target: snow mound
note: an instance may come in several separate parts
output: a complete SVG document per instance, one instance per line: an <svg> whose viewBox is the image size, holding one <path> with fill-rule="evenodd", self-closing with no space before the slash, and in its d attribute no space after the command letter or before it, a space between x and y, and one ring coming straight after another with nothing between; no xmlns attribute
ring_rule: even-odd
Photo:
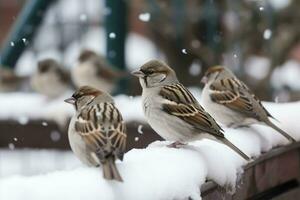
<svg viewBox="0 0 300 200"><path fill-rule="evenodd" d="M125 182L121 183L113 181L105 181L102 177L102 170L98 168L91 168L78 166L76 169L68 169L29 177L18 175L1 178L0 183L0 199L6 199L15 200L27 198L32 200L41 199L48 200L69 198L73 200L86 199L94 200L103 199L107 200L120 199L129 200L133 199L150 200L187 199L190 197L194 199L201 199L200 192L200 186L204 183L206 179L213 180L218 184L227 188L234 188L237 181L243 171L242 167L247 162L226 146L206 139L193 142L179 149L169 148L165 146L170 142L154 142L144 149L133 149L124 155L124 162L118 162L117 166ZM247 154L254 158L276 146L288 144L288 141L275 131L265 126L259 125L255 125L250 128L233 129L229 128L224 128L226 137ZM300 125L298 121L300 117L300 102L279 104L271 103L263 103L273 116L279 120L278 125L289 133L298 140L300 139ZM126 102L126 98L118 96L125 102L119 101L120 105ZM140 99L135 99L133 104L137 107L136 103Z"/></svg>
<svg viewBox="0 0 300 200"><path fill-rule="evenodd" d="M17 176L6 178L0 180L0 199L6 199L15 200L24 198L33 200L38 199L51 200L58 199L83 199L96 200L103 199L107 200L118 199L143 199L147 200L162 199L183 199L190 196L194 199L200 199L200 194L199 187L205 180L207 170L201 156L198 152L187 149L173 149L165 147L151 147L141 150L134 149L127 153L123 162L117 164L125 183L120 183L113 181L105 181L102 177L102 171L98 168L87 168L83 167L67 171L59 171L47 174L30 177Z"/></svg>

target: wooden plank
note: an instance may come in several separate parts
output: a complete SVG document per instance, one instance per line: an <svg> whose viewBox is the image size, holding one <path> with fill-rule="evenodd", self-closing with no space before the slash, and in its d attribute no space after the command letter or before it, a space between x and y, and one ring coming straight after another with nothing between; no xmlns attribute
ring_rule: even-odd
<svg viewBox="0 0 300 200"><path fill-rule="evenodd" d="M248 199L255 200L259 199L263 200L267 199L283 197L286 199L292 199L296 196L300 198L298 195L300 191L299 185L300 175L300 141L294 144L274 149L264 154L244 167L245 171L238 183L237 192L233 195L231 195L225 191L225 189L212 182L211 181L202 185L201 190L202 196L204 200L214 200L218 199L227 200L233 200Z"/></svg>
<svg viewBox="0 0 300 200"><path fill-rule="evenodd" d="M67 127L62 128L57 126L56 123L50 121L44 122L46 121L37 120L29 121L27 124L23 125L16 121L10 120L6 121L0 121L0 147L8 147L9 144L13 144L17 148L34 148L53 149L57 149L66 150L70 149L68 140L67 131ZM127 146L127 151L133 148L143 148L152 142L158 140L162 140L160 136L159 136L147 125L142 124L138 122L131 122L127 124L128 135ZM142 130L143 134L138 133L138 128L141 124L143 126ZM45 127L45 122L47 124Z"/></svg>

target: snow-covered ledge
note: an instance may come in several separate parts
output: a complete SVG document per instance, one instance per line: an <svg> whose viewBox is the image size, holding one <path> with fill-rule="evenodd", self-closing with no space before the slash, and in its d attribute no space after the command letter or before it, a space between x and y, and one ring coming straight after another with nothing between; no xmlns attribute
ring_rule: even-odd
<svg viewBox="0 0 300 200"><path fill-rule="evenodd" d="M28 177L20 176L8 177L0 180L0 199L20 200L25 197L32 200L39 199L48 200L59 199L84 199L95 200L103 199L107 200L114 199L147 199L151 200L156 199L184 199L188 197L195 199L201 199L199 187L208 179L212 180L222 186L234 188L238 178L243 172L243 166L247 163L226 146L207 140L193 142L184 148L178 149L164 147L168 142L155 142L144 149L133 149L126 154L123 162L119 162L117 165L124 179L124 183L105 181L102 177L101 169L82 167L66 171L59 171L41 175ZM262 152L266 152L276 146L289 144L280 134L267 127L257 125L250 129L225 129L226 135L230 140L245 152L253 157L258 157ZM280 126L285 129L294 137L298 140L300 139L299 131L300 129L300 101L295 103L279 104L265 103L268 110L281 122Z"/></svg>
<svg viewBox="0 0 300 200"><path fill-rule="evenodd" d="M243 172L243 166L247 163L226 146L207 140L193 142L181 149L165 148L167 142L154 142L144 149L132 149L124 156L124 161L117 163L125 183L120 183L103 180L101 168L94 168L80 167L72 170L52 172L47 174L27 177L23 176L10 176L0 180L0 199L18 200L23 199L37 200L70 199L75 200L83 199L96 200L103 199L107 200L114 199L147 199L151 200L162 199L185 199L189 197L193 199L201 199L200 187L207 179L212 180L218 184L234 190L237 181ZM225 135L229 139L246 153L256 159L262 152L266 152L274 147L288 144L284 137L267 127L256 125L249 129L231 129L225 128ZM37 97L25 97L20 94L15 94L15 98L0 98L0 114L3 118L24 116L37 118L43 115L51 113L56 114L57 109L63 112L63 104L59 105L53 102L46 108L41 109L45 102ZM263 103L271 114L280 121L279 125L299 141L300 137L299 131L300 127L300 102L283 104ZM132 98L118 95L116 102L124 116L126 120L143 119L142 115L139 97ZM25 98L33 98L26 102ZM9 112L8 106L13 110ZM15 104L18 100L19 104Z"/></svg>

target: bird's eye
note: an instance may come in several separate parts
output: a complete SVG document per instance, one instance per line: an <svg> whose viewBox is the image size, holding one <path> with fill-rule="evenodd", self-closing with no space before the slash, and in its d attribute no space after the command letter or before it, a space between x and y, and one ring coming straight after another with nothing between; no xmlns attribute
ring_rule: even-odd
<svg viewBox="0 0 300 200"><path fill-rule="evenodd" d="M154 73L154 71L153 70L149 70L147 73L150 75Z"/></svg>

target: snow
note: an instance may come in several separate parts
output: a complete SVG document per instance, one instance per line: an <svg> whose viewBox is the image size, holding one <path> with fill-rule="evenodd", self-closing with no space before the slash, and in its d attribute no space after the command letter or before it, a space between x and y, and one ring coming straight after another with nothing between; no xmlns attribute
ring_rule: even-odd
<svg viewBox="0 0 300 200"><path fill-rule="evenodd" d="M200 63L196 61L193 61L193 62L189 68L189 74L193 76L199 76L202 70L202 67Z"/></svg>
<svg viewBox="0 0 300 200"><path fill-rule="evenodd" d="M151 14L149 13L143 13L139 14L139 20L143 21L144 22L148 22L150 20L151 16Z"/></svg>
<svg viewBox="0 0 300 200"><path fill-rule="evenodd" d="M75 112L73 107L63 101L65 99L72 95L72 91L67 91L66 93L61 95L58 99L52 100L48 99L40 94L30 93L14 92L16 93L0 93L0 120L10 119L18 121L20 124L25 125L31 120L45 120L54 121L60 125L63 126L74 113ZM116 104L123 116L126 121L145 121L141 105L141 97L129 97L125 95L117 95L115 99ZM45 122L42 122L42 125L46 126Z"/></svg>
<svg viewBox="0 0 300 200"><path fill-rule="evenodd" d="M218 184L227 188L232 188L231 192L234 192L235 185L243 171L242 166L247 163L238 155L226 146L206 139L193 142L179 149L169 148L165 146L171 142L161 141L156 141L144 149L133 149L126 153L123 162L118 162L117 166L125 182L121 183L110 181L104 181L101 169L82 166L70 152L65 152L63 160L63 153L52 152L43 154L39 151L29 158L25 156L27 151L11 150L0 150L0 177L0 199L20 200L25 198L30 200L43 199L47 200L72 198L73 200L82 199L125 199L157 200L164 199L186 199L190 196L194 199L200 199L200 187L206 179L213 180ZM250 128L232 129L224 127L226 137L247 154L255 158L261 154L277 146L289 144L287 140L278 133L270 128L260 125L254 125ZM300 139L300 125L298 121L300 117L300 101L282 104L266 102L263 103L270 112L280 122L275 122L295 138ZM44 114L39 108L44 102L35 95L29 95L21 98L20 94L15 94L15 99L11 96L4 107L0 108L0 117L10 114L17 116L17 110L30 117L29 111L34 113L33 117L38 117L39 113ZM115 97L116 103L123 115L125 120L137 120L144 121L140 97L129 97L121 95ZM8 111L7 107L20 99L22 99L23 105L14 110ZM192 87L191 92L200 100L200 90ZM5 95L0 95L0 105L4 104ZM137 142L145 134L141 134L135 141ZM31 105L26 100L30 100L35 104ZM52 101L52 108L56 107ZM66 104L62 102L55 102L59 103Z"/></svg>
<svg viewBox="0 0 300 200"><path fill-rule="evenodd" d="M270 69L270 61L268 58L260 56L250 56L245 62L245 70L248 75L257 80L260 80L266 77Z"/></svg>
<svg viewBox="0 0 300 200"><path fill-rule="evenodd" d="M138 34L134 33L130 33L127 37L125 46L125 50L126 54L125 57L128 69L130 70L138 68L140 66L149 60L162 57L161 53L155 46L153 42L146 38Z"/></svg>
<svg viewBox="0 0 300 200"><path fill-rule="evenodd" d="M46 150L21 149L23 150L18 149L10 150L0 149L0 179L11 177L17 174L20 176L28 177L36 175L48 173L53 172L59 170L69 170L84 166L80 162L74 155L71 151Z"/></svg>
<svg viewBox="0 0 300 200"><path fill-rule="evenodd" d="M187 50L186 49L182 49L182 53L185 54L187 54Z"/></svg>
<svg viewBox="0 0 300 200"><path fill-rule="evenodd" d="M285 8L291 4L291 0L269 0L269 2L273 7L274 8L277 10L280 10Z"/></svg>
<svg viewBox="0 0 300 200"><path fill-rule="evenodd" d="M282 88L285 86L287 86L294 90L300 90L300 79L299 81L300 73L300 63L296 61L291 60L286 62L283 65L275 69L272 75L271 80L272 85L276 88Z"/></svg>
<svg viewBox="0 0 300 200"><path fill-rule="evenodd" d="M264 9L263 5L262 7L261 5L259 8L260 11L263 11Z"/></svg>
<svg viewBox="0 0 300 200"><path fill-rule="evenodd" d="M142 199L146 200L165 199L181 199L190 196L194 199L200 199L199 185L205 181L204 175L207 170L199 153L195 151L187 149L178 150L165 147L157 147L153 146L143 150L134 149L129 152L122 163L117 163L117 166L125 181L124 183L108 182L103 180L101 170L96 168L79 167L73 170L59 171L29 177L23 176L14 176L0 180L0 199L24 199L24 198L33 200L38 199L74 199L72 200L81 199L103 199L107 200L114 199ZM204 173L195 173L198 171ZM180 177L180 182L177 181Z"/></svg>
<svg viewBox="0 0 300 200"><path fill-rule="evenodd" d="M16 64L16 73L19 75L29 75L33 73L36 67L37 61L47 58L52 58L64 63L63 64L67 67L71 67L75 66L77 58L80 53L81 49L89 49L93 50L102 55L106 55L106 41L105 32L103 28L99 27L91 27L82 36L80 40L73 41L68 45L63 53L58 50L57 44L52 44L58 41L51 42L57 35L55 37L55 31L48 30L42 29L37 35L35 40L43 45L38 52L34 52L29 49L25 50L25 51L18 60ZM155 58L162 58L163 56L151 41L145 37L135 33L129 33L127 36L125 45L126 55L126 62L129 70L134 69L143 64L145 60L149 60ZM108 35L111 39L115 39L117 37L117 33L112 32ZM143 46L143 51L136 50L137 48ZM49 35L46 41L44 35ZM46 30L52 32L45 34ZM45 48L46 45L49 48ZM41 35L43 32L43 36Z"/></svg>
<svg viewBox="0 0 300 200"><path fill-rule="evenodd" d="M263 38L267 40L271 38L272 34L272 31L270 29L266 29L263 34Z"/></svg>

